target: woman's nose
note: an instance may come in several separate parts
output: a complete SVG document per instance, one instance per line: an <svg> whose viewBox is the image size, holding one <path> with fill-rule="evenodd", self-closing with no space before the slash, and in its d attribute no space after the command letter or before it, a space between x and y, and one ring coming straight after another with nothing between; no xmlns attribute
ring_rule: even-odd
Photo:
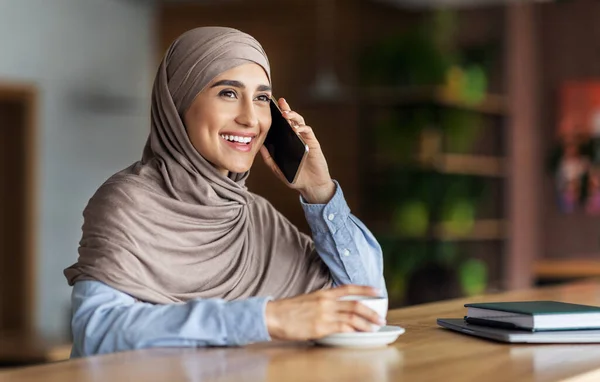
<svg viewBox="0 0 600 382"><path fill-rule="evenodd" d="M253 104L251 103L243 103L240 110L237 118L237 122L242 125L249 127L253 127L258 125L258 116Z"/></svg>

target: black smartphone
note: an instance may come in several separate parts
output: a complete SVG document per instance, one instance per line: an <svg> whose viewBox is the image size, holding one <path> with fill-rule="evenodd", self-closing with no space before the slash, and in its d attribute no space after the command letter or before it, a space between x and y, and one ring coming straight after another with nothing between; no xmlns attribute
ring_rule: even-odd
<svg viewBox="0 0 600 382"><path fill-rule="evenodd" d="M263 145L266 147L274 161L283 174L287 181L291 184L295 183L308 153L309 149L301 137L284 117L275 100L271 98L270 105L272 120L271 126Z"/></svg>

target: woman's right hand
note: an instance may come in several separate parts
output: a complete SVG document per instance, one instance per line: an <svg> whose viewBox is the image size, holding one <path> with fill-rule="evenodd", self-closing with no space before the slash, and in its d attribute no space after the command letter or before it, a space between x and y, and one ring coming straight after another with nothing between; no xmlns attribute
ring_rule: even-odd
<svg viewBox="0 0 600 382"><path fill-rule="evenodd" d="M273 339L284 340L309 340L321 338L334 333L362 331L371 331L371 324L380 325L385 324L376 312L358 301L339 301L338 299L344 296L351 295L378 296L378 291L372 287L352 285L345 285L334 289L323 290L295 297L267 302L266 310L266 320L268 332Z"/></svg>

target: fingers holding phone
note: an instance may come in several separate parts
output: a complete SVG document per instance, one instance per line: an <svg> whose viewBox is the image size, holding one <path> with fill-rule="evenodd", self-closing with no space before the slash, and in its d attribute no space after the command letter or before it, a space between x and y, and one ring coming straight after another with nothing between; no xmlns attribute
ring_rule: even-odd
<svg viewBox="0 0 600 382"><path fill-rule="evenodd" d="M272 169L276 175L282 175L285 182L294 188L297 183L303 165L308 155L309 147L295 130L278 106L275 100L272 99L270 103L272 122L264 142L264 146L267 152L261 148L261 152L265 161Z"/></svg>
<svg viewBox="0 0 600 382"><path fill-rule="evenodd" d="M304 118L299 114L293 111L292 110L287 102L284 98L279 98L278 103L279 107L283 114L286 119L291 122L292 127L297 127L305 125Z"/></svg>
<svg viewBox="0 0 600 382"><path fill-rule="evenodd" d="M320 145L311 127L306 125L304 118L299 114L291 109L288 103L284 98L280 98L278 102L284 116L290 123L294 127L295 131L301 135L305 142L309 146L309 150L321 150Z"/></svg>
<svg viewBox="0 0 600 382"><path fill-rule="evenodd" d="M303 117L292 109L285 99L281 98L276 103L273 99L271 104L272 124L265 142L265 146L268 152L261 151L266 163L270 166L278 177L282 176L290 187L298 190L309 203L328 203L335 191L335 185L330 177L327 164L319 143L311 127L306 125ZM275 171L274 164L279 171Z"/></svg>

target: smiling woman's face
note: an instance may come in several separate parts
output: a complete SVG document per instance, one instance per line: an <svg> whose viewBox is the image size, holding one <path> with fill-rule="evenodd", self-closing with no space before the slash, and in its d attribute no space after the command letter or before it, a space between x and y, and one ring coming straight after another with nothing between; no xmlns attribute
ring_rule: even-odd
<svg viewBox="0 0 600 382"><path fill-rule="evenodd" d="M242 173L248 171L252 165L255 157L263 143L271 124L270 102L271 90L268 78L262 67L252 62L229 70L216 77L195 99L189 109L185 112L184 121L188 135L192 144L199 153L225 176L229 172Z"/></svg>

